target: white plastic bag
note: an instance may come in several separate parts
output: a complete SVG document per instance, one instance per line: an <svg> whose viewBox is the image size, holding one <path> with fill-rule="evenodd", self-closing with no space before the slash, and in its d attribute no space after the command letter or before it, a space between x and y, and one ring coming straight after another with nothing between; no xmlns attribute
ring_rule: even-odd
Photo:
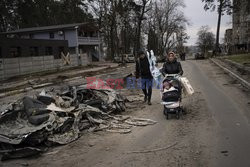
<svg viewBox="0 0 250 167"><path fill-rule="evenodd" d="M194 93L194 89L192 87L190 83L186 77L180 77L179 79L184 89L184 93L187 95L192 95Z"/></svg>
<svg viewBox="0 0 250 167"><path fill-rule="evenodd" d="M150 53L148 52L147 51L147 56L149 63L150 67L150 71L154 79L156 87L159 87L161 83L160 84L161 78L161 74L160 70L156 67L156 56L155 58L154 53L151 49Z"/></svg>

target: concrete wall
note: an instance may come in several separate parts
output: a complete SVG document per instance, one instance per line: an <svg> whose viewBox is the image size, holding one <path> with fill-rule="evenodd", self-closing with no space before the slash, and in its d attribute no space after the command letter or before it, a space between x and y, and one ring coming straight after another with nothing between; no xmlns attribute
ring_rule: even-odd
<svg viewBox="0 0 250 167"><path fill-rule="evenodd" d="M89 64L92 63L92 58L90 56L89 57L87 53L82 53L81 55L80 53L81 59L81 63L84 67L85 66Z"/></svg>
<svg viewBox="0 0 250 167"><path fill-rule="evenodd" d="M27 74L31 74L37 72L42 72L51 70L66 69L72 67L78 66L78 59L77 55L73 54L75 55L70 55L70 63L69 65L65 65L63 59L54 59L54 56L48 56L28 57L12 58L8 58L0 59L0 80L7 79L11 77ZM81 61L83 66L85 66L90 63L88 59L87 55L81 55Z"/></svg>

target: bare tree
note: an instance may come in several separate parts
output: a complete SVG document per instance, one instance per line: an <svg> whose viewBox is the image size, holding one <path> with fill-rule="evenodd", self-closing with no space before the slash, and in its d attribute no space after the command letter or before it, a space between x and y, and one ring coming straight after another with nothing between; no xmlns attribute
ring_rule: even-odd
<svg viewBox="0 0 250 167"><path fill-rule="evenodd" d="M104 40L108 48L108 55L112 58L116 55L118 50L117 47L117 43L114 41L117 41L117 1L111 0L97 0L91 4L92 8L92 12L93 12L98 21L99 28L104 38Z"/></svg>
<svg viewBox="0 0 250 167"><path fill-rule="evenodd" d="M149 49L153 49L157 55L163 55L166 50L173 49L177 44L179 45L184 43L187 36L184 32L186 25L188 22L181 10L185 6L182 0L161 0L157 1L145 0L121 0L117 1L113 0L98 0L92 2L92 12L98 20L99 26L108 48L108 54L111 58L122 53L128 53L133 48L134 54L140 48L142 47L147 36Z"/></svg>
<svg viewBox="0 0 250 167"><path fill-rule="evenodd" d="M163 56L165 52L167 52L172 49L177 45L179 39L179 44L181 41L184 42L186 41L184 40L187 36L188 35L184 33L186 25L188 24L188 22L183 13L180 9L184 7L185 7L185 5L182 0L159 0L154 3L152 11L150 12L148 24L148 30L151 30L150 34L156 34L158 37L158 45L159 46L154 49L158 49L158 55ZM153 43L151 42L150 41L151 37L149 37L149 42L147 43Z"/></svg>
<svg viewBox="0 0 250 167"><path fill-rule="evenodd" d="M185 48L184 44L188 42L187 41L189 38L188 34L184 31L186 31L185 27L181 26L177 28L178 32L177 30L176 37L177 40L176 45L176 50L178 53L182 53L185 52Z"/></svg>
<svg viewBox="0 0 250 167"><path fill-rule="evenodd" d="M145 15L150 9L151 8L147 8L151 2L151 0L140 0L136 3L135 10L137 23L135 39L135 43L134 52L138 51L142 46L141 45L141 33L143 19L144 20L146 19Z"/></svg>
<svg viewBox="0 0 250 167"><path fill-rule="evenodd" d="M215 52L219 51L219 36L220 32L221 18L224 13L231 14L232 5L231 0L203 0L201 1L205 3L204 8L206 10L208 10L215 11L217 8L218 16L217 30L216 37L215 48Z"/></svg>
<svg viewBox="0 0 250 167"><path fill-rule="evenodd" d="M208 50L212 50L215 42L215 35L211 32L209 27L207 26L202 26L199 30L197 34L198 36L197 42L196 43L199 48L201 51L201 52L205 54Z"/></svg>
<svg viewBox="0 0 250 167"><path fill-rule="evenodd" d="M120 1L112 0L98 0L91 3L92 8L92 12L98 20L99 27L105 42L108 48L108 54L111 59L113 59L115 55L119 55L121 53L126 53L130 52L132 46L136 47L135 46L135 40L141 37L137 37L138 18L136 13L140 7L132 0L118 0ZM140 44L137 46L140 47Z"/></svg>

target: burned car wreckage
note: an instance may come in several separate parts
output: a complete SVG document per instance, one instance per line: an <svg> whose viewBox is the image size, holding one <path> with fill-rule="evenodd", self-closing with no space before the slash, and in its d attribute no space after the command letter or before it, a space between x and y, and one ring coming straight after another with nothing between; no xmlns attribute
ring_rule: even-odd
<svg viewBox="0 0 250 167"><path fill-rule="evenodd" d="M129 116L117 115L126 109L125 103L127 100L117 92L111 89L107 90L88 89L78 86L80 87L69 87L66 91L58 93L58 92L54 90L47 91L44 90L34 98L29 97L25 97L9 105L2 110L0 114L0 148L1 160L27 157L40 154L45 151L51 146L61 144L67 144L78 139L84 130L90 132L104 130L109 132L124 133L130 133L132 126L143 126L157 123L154 120L135 118Z"/></svg>

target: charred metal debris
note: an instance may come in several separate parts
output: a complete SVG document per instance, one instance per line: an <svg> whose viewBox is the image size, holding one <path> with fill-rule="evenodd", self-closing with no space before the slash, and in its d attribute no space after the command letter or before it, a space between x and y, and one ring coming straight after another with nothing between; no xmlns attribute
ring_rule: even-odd
<svg viewBox="0 0 250 167"><path fill-rule="evenodd" d="M0 112L0 148L1 160L29 157L30 156L39 155L44 152L50 147L54 145L64 145L76 140L85 132L89 132L104 131L116 133L130 133L133 126L141 126L152 125L156 123L155 121L149 119L135 118L130 116L120 115L126 108L125 103L129 101L114 90L87 89L83 87L68 87L67 90L59 93L54 90L47 91L43 90L40 94L35 97L25 97L2 108Z"/></svg>

